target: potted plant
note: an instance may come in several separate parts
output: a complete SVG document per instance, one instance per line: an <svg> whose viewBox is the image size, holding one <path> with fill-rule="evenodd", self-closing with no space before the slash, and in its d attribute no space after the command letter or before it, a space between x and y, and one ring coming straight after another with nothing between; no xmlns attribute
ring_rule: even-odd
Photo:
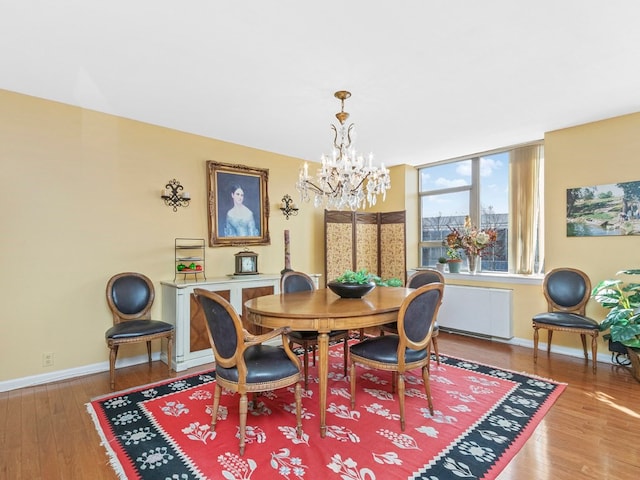
<svg viewBox="0 0 640 480"><path fill-rule="evenodd" d="M623 345L631 362L633 376L640 382L640 283L632 282L625 282L620 278L604 280L597 284L592 291L591 297L603 307L610 310L600 325L600 331L609 331L608 336L612 342L617 342ZM616 275L640 275L640 269L628 269L616 273Z"/></svg>
<svg viewBox="0 0 640 480"><path fill-rule="evenodd" d="M436 265L436 269L441 272L444 272L444 267L447 263L448 261L447 257L443 256L442 256L438 258L438 261Z"/></svg>
<svg viewBox="0 0 640 480"><path fill-rule="evenodd" d="M386 287L401 287L403 284L401 279L394 277L384 280L380 277L370 273L364 268L356 272L347 269L343 274L327 284L330 289L343 298L360 298L368 293L377 286Z"/></svg>
<svg viewBox="0 0 640 480"><path fill-rule="evenodd" d="M342 274L333 280L327 283L328 288L338 295L343 298L360 298L368 293L376 287L376 279L381 280L377 276L370 273L365 269L361 269L356 272L351 270L347 270Z"/></svg>
<svg viewBox="0 0 640 480"><path fill-rule="evenodd" d="M450 247L447 249L446 256L448 257L447 262L449 269L449 273L459 273L462 260L461 258L461 254L459 250L455 248Z"/></svg>

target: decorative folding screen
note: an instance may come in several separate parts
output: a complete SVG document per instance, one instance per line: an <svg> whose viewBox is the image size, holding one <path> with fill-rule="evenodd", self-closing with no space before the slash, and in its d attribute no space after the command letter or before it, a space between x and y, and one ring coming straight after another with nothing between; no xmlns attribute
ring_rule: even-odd
<svg viewBox="0 0 640 480"><path fill-rule="evenodd" d="M406 282L406 240L405 211L377 213L332 211L325 210L325 283L335 278L347 269L354 270L365 268L370 272L374 273L385 279L395 277Z"/></svg>

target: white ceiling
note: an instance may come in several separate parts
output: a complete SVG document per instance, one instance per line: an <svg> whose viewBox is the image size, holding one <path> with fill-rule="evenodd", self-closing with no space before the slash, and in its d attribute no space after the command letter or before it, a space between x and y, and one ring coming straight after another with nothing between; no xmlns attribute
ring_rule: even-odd
<svg viewBox="0 0 640 480"><path fill-rule="evenodd" d="M192 133L314 161L330 150L330 126L340 105L332 93L343 88L353 92L345 107L358 130L356 147L388 165L404 163L416 165L539 139L547 131L640 111L640 3L636 0L540 0L525 2L510 0L393 0L329 0L310 2L295 0L56 0L0 0L0 88L6 89Z"/></svg>

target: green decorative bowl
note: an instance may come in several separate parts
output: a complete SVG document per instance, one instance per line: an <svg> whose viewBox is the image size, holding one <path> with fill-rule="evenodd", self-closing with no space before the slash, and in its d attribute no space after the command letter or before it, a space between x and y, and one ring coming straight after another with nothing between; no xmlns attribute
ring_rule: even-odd
<svg viewBox="0 0 640 480"><path fill-rule="evenodd" d="M360 298L366 295L376 287L376 283L372 282L363 284L351 283L343 283L332 281L327 284L329 289L342 298Z"/></svg>

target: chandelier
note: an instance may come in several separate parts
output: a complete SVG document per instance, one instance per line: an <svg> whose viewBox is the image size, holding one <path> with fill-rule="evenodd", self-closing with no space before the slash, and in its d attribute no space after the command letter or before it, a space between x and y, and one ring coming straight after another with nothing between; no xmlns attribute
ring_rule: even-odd
<svg viewBox="0 0 640 480"><path fill-rule="evenodd" d="M377 197L380 193L384 202L386 196L386 192L390 187L390 181L389 170L385 168L383 163L380 167L373 166L373 155L369 154L366 160L362 155L357 153L352 144L352 137L354 133L354 124L344 125L350 114L344 111L344 101L350 97L351 93L347 91L338 91L333 95L341 101L341 111L335 115L341 126L331 125L334 134L332 154L328 156L323 154L321 158L321 166L314 177L309 174L309 167L306 161L300 171L296 188L300 193L302 201L309 202L312 194L314 195L314 207L319 207L324 204L330 209L340 209L349 208L354 211L364 206L366 201L370 207L375 205Z"/></svg>

